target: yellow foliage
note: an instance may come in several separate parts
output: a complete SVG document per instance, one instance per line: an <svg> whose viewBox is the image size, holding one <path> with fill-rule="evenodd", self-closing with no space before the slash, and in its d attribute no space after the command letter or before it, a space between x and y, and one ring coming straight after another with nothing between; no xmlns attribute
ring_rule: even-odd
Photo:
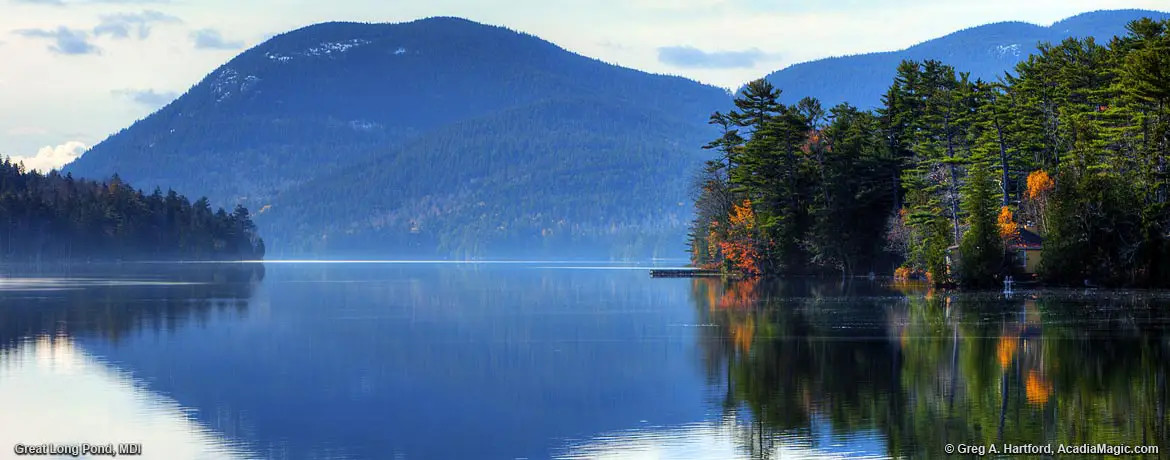
<svg viewBox="0 0 1170 460"><path fill-rule="evenodd" d="M1054 182L1047 172L1040 170L1036 170L1029 174L1027 178L1027 189L1026 194L1029 199L1036 199L1042 196L1054 188Z"/></svg>
<svg viewBox="0 0 1170 460"><path fill-rule="evenodd" d="M733 204L733 210L729 217L730 224L734 227L738 227L749 231L755 228L755 217L750 200L745 199L742 205L737 204Z"/></svg>
<svg viewBox="0 0 1170 460"><path fill-rule="evenodd" d="M908 267L903 266L896 269L894 273L894 280L906 280L910 279L911 271L912 270Z"/></svg>
<svg viewBox="0 0 1170 460"><path fill-rule="evenodd" d="M998 226L1000 238L1009 239L1017 236L1019 226L1014 220L1014 216L1011 210L1006 206L1002 206L998 218Z"/></svg>
<svg viewBox="0 0 1170 460"><path fill-rule="evenodd" d="M713 221L707 238L708 246L708 257L712 260L718 260L720 240L720 235L718 231L718 221Z"/></svg>

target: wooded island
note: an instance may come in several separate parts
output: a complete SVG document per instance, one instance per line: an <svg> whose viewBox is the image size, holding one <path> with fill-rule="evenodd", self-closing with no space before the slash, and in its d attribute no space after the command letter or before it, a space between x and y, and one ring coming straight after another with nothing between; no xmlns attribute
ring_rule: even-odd
<svg viewBox="0 0 1170 460"><path fill-rule="evenodd" d="M922 278L936 285L956 283L965 287L998 286L997 277L1035 273L1052 284L1170 287L1170 200L1166 161L1170 148L1170 21L1143 19L1128 24L1129 33L1102 46L1090 38L1040 45L1036 52L997 82L978 81L938 61L903 62L879 109L869 112L844 104L825 110L816 99L806 98L791 106L777 102L781 91L762 79L748 84L735 99L735 110L710 116L723 135L705 147L719 152L697 178L696 215L690 238L693 265L752 275L848 274L894 271L897 278Z"/></svg>

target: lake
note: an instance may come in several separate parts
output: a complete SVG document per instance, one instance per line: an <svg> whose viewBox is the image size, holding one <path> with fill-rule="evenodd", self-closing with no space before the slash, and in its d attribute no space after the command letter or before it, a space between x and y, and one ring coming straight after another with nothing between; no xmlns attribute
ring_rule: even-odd
<svg viewBox="0 0 1170 460"><path fill-rule="evenodd" d="M139 264L47 270L6 268L0 281L0 449L45 443L140 444L144 459L709 459L942 457L947 445L1040 444L1155 446L1170 453L1167 372L1170 363L1170 294L1144 291L1052 290L957 294L883 281L724 281L717 279L649 279L647 268L598 263L247 263L243 264Z"/></svg>

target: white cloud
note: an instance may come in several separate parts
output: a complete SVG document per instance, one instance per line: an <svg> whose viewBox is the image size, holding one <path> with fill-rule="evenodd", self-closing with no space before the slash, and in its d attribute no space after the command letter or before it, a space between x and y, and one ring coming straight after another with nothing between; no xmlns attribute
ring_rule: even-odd
<svg viewBox="0 0 1170 460"><path fill-rule="evenodd" d="M82 156L89 147L80 141L69 141L65 143L57 146L48 146L42 147L34 156L12 156L10 161L18 163L23 163L26 169L38 171L44 173L54 169L58 169Z"/></svg>

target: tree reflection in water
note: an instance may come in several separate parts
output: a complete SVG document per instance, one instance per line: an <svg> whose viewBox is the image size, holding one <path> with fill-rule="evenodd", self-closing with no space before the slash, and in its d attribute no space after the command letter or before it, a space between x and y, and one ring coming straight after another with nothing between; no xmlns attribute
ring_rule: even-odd
<svg viewBox="0 0 1170 460"><path fill-rule="evenodd" d="M692 285L694 302L708 326L703 342L706 368L711 381L726 387L722 408L746 427L739 444L753 458L771 458L778 444L821 442L811 434L827 425L837 439L873 435L892 457L933 458L941 455L946 444L1064 444L1157 445L1169 453L1166 372L1169 362L1166 322L1170 293L1039 291L1006 297L997 293L958 293L927 290L920 286L857 282L695 280Z"/></svg>
<svg viewBox="0 0 1170 460"><path fill-rule="evenodd" d="M95 336L117 343L124 335L147 329L172 332L189 320L204 325L213 313L227 311L240 315L246 314L249 301L255 288L264 278L263 264L202 264L180 265L128 264L117 266L115 270L99 265L28 271L19 268L5 267L0 288L6 292L0 298L0 352L38 337L72 337Z"/></svg>

